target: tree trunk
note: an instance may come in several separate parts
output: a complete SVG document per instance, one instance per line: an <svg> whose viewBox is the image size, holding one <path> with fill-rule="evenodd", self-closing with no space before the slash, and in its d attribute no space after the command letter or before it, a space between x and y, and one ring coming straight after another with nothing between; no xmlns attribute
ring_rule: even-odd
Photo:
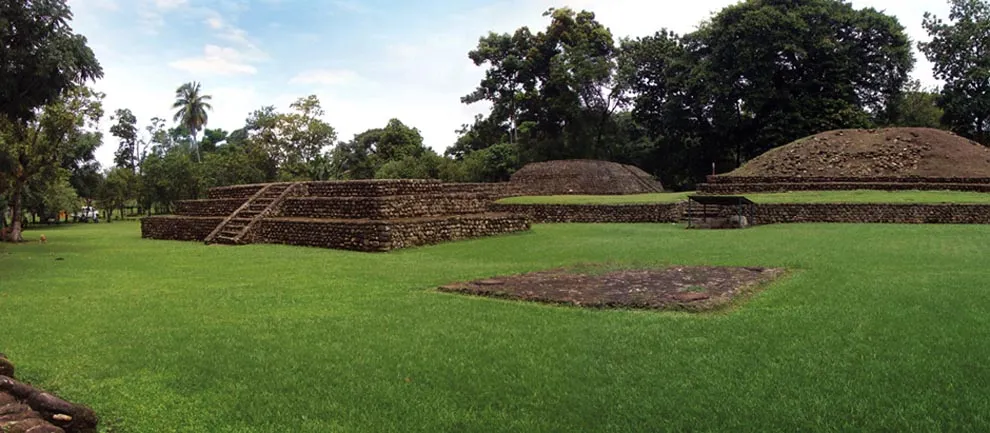
<svg viewBox="0 0 990 433"><path fill-rule="evenodd" d="M11 229L8 235L8 241L13 242L23 242L22 227L23 220L21 216L22 210L22 193L24 182L18 179L15 183L15 187L12 193L11 207L12 215L12 220Z"/></svg>

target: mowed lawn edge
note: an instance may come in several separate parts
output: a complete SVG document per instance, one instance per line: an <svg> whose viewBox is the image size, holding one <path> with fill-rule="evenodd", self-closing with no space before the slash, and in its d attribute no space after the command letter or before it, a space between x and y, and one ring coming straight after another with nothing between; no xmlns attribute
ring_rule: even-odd
<svg viewBox="0 0 990 433"><path fill-rule="evenodd" d="M0 247L0 349L11 357L21 377L97 409L107 431L575 431L986 430L984 386L990 375L982 366L990 351L985 345L990 299L986 289L987 226L792 224L733 231L691 231L665 224L536 224L532 232L377 254L270 245L232 247L140 239L136 222L29 230L29 240L45 232L49 242ZM602 261L623 263L776 266L797 270L726 313L704 314L588 310L438 293L432 288L450 282Z"/></svg>

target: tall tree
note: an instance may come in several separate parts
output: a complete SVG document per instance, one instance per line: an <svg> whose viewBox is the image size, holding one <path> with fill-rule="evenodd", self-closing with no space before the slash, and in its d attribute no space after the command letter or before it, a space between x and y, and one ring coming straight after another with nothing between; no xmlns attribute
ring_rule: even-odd
<svg viewBox="0 0 990 433"><path fill-rule="evenodd" d="M624 103L626 95L623 83L615 81L616 47L610 31L596 20L594 13L563 8L549 10L543 15L551 18L547 29L534 35L525 27L518 29L513 35L492 33L480 39L477 48L468 55L477 66L488 65L485 76L476 90L461 100L468 104L486 100L493 104L489 120L497 127L507 125L510 143L518 143L521 152L527 160L537 160L599 156L603 138L616 109Z"/></svg>
<svg viewBox="0 0 990 433"><path fill-rule="evenodd" d="M21 123L33 119L39 108L55 101L63 92L77 84L103 77L102 69L84 36L73 33L69 23L73 15L65 0L0 0L0 79L0 114L13 123Z"/></svg>
<svg viewBox="0 0 990 433"><path fill-rule="evenodd" d="M323 156L336 139L336 130L321 118L325 114L319 100L314 94L298 99L290 105L291 111L287 113L278 113L273 106L267 106L255 111L247 120L251 145L264 150L270 158L271 165L276 168L279 176L285 180L300 179L313 179L322 170Z"/></svg>
<svg viewBox="0 0 990 433"><path fill-rule="evenodd" d="M942 121L944 110L938 106L940 90L936 88L931 89L923 88L919 80L911 80L905 87L904 91L900 98L896 101L892 110L893 118L889 125L901 127L917 127L938 128L942 127Z"/></svg>
<svg viewBox="0 0 990 433"><path fill-rule="evenodd" d="M429 151L423 144L423 138L418 129L407 126L397 119L391 119L385 127L368 130L356 135L351 141L339 144L332 153L333 165L339 172L341 177L348 179L367 179L374 178L381 167L390 162L398 161L408 158L419 158ZM416 166L412 161L406 161L405 167Z"/></svg>
<svg viewBox="0 0 990 433"><path fill-rule="evenodd" d="M123 167L136 172L138 164L139 144L137 121L130 109L117 109L111 120L117 122L110 127L111 134L118 138L119 142L114 161L117 167Z"/></svg>
<svg viewBox="0 0 990 433"><path fill-rule="evenodd" d="M953 23L948 23L930 13L926 13L922 24L932 40L919 43L919 48L934 65L935 78L946 81L941 92L940 106L945 110L943 120L955 132L990 146L990 2L983 0L949 0L950 10L949 18Z"/></svg>
<svg viewBox="0 0 990 433"><path fill-rule="evenodd" d="M14 163L12 179L11 209L14 220L9 238L13 241L22 241L20 216L24 187L34 178L40 176L53 176L58 168L71 168L79 165L82 159L92 159L93 141L84 139L89 136L87 129L94 129L98 121L103 116L102 101L103 95L95 92L86 87L76 87L65 91L60 98L50 103L32 120L23 124L7 121L0 124L0 153L7 152Z"/></svg>
<svg viewBox="0 0 990 433"><path fill-rule="evenodd" d="M770 149L808 135L832 129L888 124L914 61L904 28L895 18L869 8L855 9L847 2L835 0L747 0L721 10L692 33L679 36L665 30L648 37L624 41L618 72L621 81L628 81L634 98L634 119L647 130L658 149L657 155L669 155L671 172L681 171L671 183L689 186L711 172L713 162L719 172L730 169Z"/></svg>
<svg viewBox="0 0 990 433"><path fill-rule="evenodd" d="M175 114L173 120L182 124L189 132L192 142L196 149L197 162L201 161L199 147L196 143L196 134L208 123L208 117L207 110L212 110L212 106L206 101L210 101L213 97L201 93L201 87L199 82L190 82L182 85L176 90L176 100L173 105L173 108L178 109Z"/></svg>

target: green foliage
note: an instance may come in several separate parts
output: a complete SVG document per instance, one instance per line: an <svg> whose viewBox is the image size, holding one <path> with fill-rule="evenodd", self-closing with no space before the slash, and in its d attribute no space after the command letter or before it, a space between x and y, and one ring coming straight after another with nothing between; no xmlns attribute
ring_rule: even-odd
<svg viewBox="0 0 990 433"><path fill-rule="evenodd" d="M473 182L493 182L508 181L510 177L519 167L519 157L517 145L502 143L469 153L463 161L466 180Z"/></svg>
<svg viewBox="0 0 990 433"><path fill-rule="evenodd" d="M110 128L110 133L119 139L118 149L115 153L114 161L116 166L136 170L139 159L137 119L129 109L118 109L113 117L111 115L111 121L117 121Z"/></svg>
<svg viewBox="0 0 990 433"><path fill-rule="evenodd" d="M66 91L87 81L102 78L103 71L93 52L87 45L87 40L84 36L73 33L69 24L72 14L66 0L0 0L0 115L15 123L22 123L34 118L39 108L56 102Z"/></svg>
<svg viewBox="0 0 990 433"><path fill-rule="evenodd" d="M0 154L8 155L10 166L7 174L10 191L11 214L20 215L23 195L28 184L41 178L55 178L61 169L78 169L82 163L93 159L93 152L100 142L100 134L93 132L103 114L102 101L104 95L81 86L67 90L60 98L49 104L31 121L19 123L0 120ZM21 241L20 222L16 219L9 239L16 241Z"/></svg>
<svg viewBox="0 0 990 433"><path fill-rule="evenodd" d="M36 177L30 181L26 187L23 202L23 208L27 211L46 218L56 218L60 210L71 213L79 209L80 199L75 190L69 182L69 171L63 168L59 168L53 172L50 177Z"/></svg>
<svg viewBox="0 0 990 433"><path fill-rule="evenodd" d="M418 159L430 151L423 145L423 139L418 129L409 127L397 119L391 119L385 127L373 129L357 134L351 141L339 144L332 153L333 165L338 168L340 177L344 179L366 179L375 178L378 171L387 164L394 162L393 167L388 169L383 175L388 176L398 176L404 173L422 172L428 161L421 164ZM408 159L405 163L399 162Z"/></svg>
<svg viewBox="0 0 990 433"><path fill-rule="evenodd" d="M208 128L204 130L204 135L200 142L199 146L202 152L206 153L215 152L217 148L218 144L227 140L229 133L219 128L215 129L210 129Z"/></svg>
<svg viewBox="0 0 990 433"><path fill-rule="evenodd" d="M682 37L663 30L652 36L623 41L619 73L634 94L634 117L658 146L658 156L667 160L659 170L666 185L688 187L710 173L713 162L720 173L775 147L814 133L841 128L867 127L891 122L891 107L898 99L913 63L908 38L896 19L871 9L854 9L850 4L832 0L768 1L750 0L725 8L693 32Z"/></svg>
<svg viewBox="0 0 990 433"><path fill-rule="evenodd" d="M462 98L465 103L488 101L494 105L485 124L478 118L474 127L448 153L460 157L472 150L477 150L503 141L500 130L508 129L510 143L517 144L524 161L598 156L614 111L625 102L625 86L615 80L616 48L610 31L596 20L593 13L586 11L576 12L569 8L549 9L544 15L551 18L547 29L534 35L524 26L511 35L491 33L480 39L477 48L468 55L477 66L488 65L484 78L474 92Z"/></svg>
<svg viewBox="0 0 990 433"><path fill-rule="evenodd" d="M176 201L199 198L203 191L203 178L201 164L194 163L191 155L182 148L173 148L166 152L153 152L146 157L142 165L141 175L139 201L142 207L149 209L156 205L163 212L169 212Z"/></svg>
<svg viewBox="0 0 990 433"><path fill-rule="evenodd" d="M101 206L111 211L114 209L120 209L120 218L123 219L123 206L129 201L138 198L141 189L140 184L140 179L134 171L127 168L118 166L110 169L106 174L99 196ZM107 219L108 223L112 218Z"/></svg>
<svg viewBox="0 0 990 433"><path fill-rule="evenodd" d="M939 89L923 89L919 81L913 79L907 85L904 91L892 108L893 119L890 125L901 127L917 127L938 128L942 127L942 119L945 111L938 106L939 96Z"/></svg>
<svg viewBox="0 0 990 433"><path fill-rule="evenodd" d="M267 106L253 112L247 121L250 145L262 150L266 153L271 165L277 172L279 178L283 180L300 180L311 179L314 174L324 176L328 176L325 152L336 139L336 130L321 118L325 114L316 95L300 98L289 106L294 112L278 113L273 106Z"/></svg>
<svg viewBox="0 0 990 433"><path fill-rule="evenodd" d="M987 49L990 45L990 3L985 0L949 0L951 24L929 13L925 14L923 25L932 40L919 43L919 48L934 65L935 78L946 81L941 93L940 105L944 110L943 122L955 132L990 146L990 53Z"/></svg>
<svg viewBox="0 0 990 433"><path fill-rule="evenodd" d="M201 87L199 82L188 82L177 88L175 96L176 99L172 108L178 109L174 115L173 121L180 123L188 131L192 141L195 142L195 135L208 121L208 117L207 110L213 109L209 103L212 97L201 93ZM200 161L200 149L196 145L196 151L197 161Z"/></svg>
<svg viewBox="0 0 990 433"><path fill-rule="evenodd" d="M990 355L984 323L990 312L985 266L990 225L781 224L734 231L690 231L663 224L538 224L528 233L379 254L272 245L215 248L197 243L141 240L137 222L78 225L45 233L49 243L24 245L0 253L3 347L28 382L94 408L105 431L260 432L441 432L862 431L990 431L986 391L990 370L980 367ZM783 266L793 272L732 310L714 314L601 311L437 293L435 286L600 261L625 265Z"/></svg>

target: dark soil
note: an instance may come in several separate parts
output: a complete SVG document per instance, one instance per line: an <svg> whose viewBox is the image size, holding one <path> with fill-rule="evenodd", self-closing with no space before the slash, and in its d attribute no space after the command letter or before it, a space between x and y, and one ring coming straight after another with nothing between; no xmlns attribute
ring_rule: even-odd
<svg viewBox="0 0 990 433"><path fill-rule="evenodd" d="M776 268L692 266L673 266L665 268L609 270L599 269L559 269L445 285L438 289L442 291L511 299L599 308L671 309L697 311L711 310L728 304L732 299L776 278L783 273L783 269Z"/></svg>
<svg viewBox="0 0 990 433"><path fill-rule="evenodd" d="M990 149L975 142L946 131L927 128L887 128L870 130L854 129L830 131L801 139L789 144L773 149L754 159L727 175L734 176L852 177L990 177Z"/></svg>
<svg viewBox="0 0 990 433"><path fill-rule="evenodd" d="M557 160L527 164L511 176L511 183L520 188L521 192L528 195L562 195L571 194L594 195L613 195L663 192L662 185L652 176L638 167L606 161L581 159L573 160Z"/></svg>

